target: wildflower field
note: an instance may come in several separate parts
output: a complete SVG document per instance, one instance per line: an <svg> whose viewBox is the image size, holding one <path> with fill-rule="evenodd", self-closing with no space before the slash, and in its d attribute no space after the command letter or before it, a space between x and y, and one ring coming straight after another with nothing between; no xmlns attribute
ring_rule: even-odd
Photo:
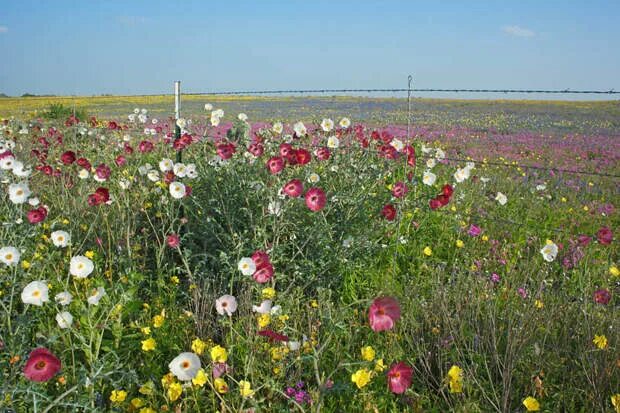
<svg viewBox="0 0 620 413"><path fill-rule="evenodd" d="M134 100L112 102L95 116L48 119L31 100L0 100L0 170L2 199L0 206L0 408L2 412L378 412L620 412L620 257L618 248L620 161L620 107L617 102L554 103L429 101L415 107L408 134L402 99L354 100L343 98L308 100L255 100L191 97L182 120L170 119L171 102L153 100L134 110Z"/></svg>

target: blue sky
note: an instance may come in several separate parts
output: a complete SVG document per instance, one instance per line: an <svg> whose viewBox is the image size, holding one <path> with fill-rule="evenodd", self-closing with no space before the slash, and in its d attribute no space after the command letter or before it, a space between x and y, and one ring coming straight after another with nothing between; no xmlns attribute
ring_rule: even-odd
<svg viewBox="0 0 620 413"><path fill-rule="evenodd" d="M0 92L17 95L27 92L41 94L134 94L170 92L173 79L182 80L184 91L243 90L247 89L405 87L407 75L413 74L416 87L620 89L620 54L617 49L620 38L620 1L526 1L322 1L174 1L0 0Z"/></svg>

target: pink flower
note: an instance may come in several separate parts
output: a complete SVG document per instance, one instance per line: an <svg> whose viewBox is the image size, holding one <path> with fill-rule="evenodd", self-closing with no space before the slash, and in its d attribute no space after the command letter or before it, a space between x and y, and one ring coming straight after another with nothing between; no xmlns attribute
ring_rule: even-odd
<svg viewBox="0 0 620 413"><path fill-rule="evenodd" d="M260 268L267 264L270 264L270 259L267 253L263 251L259 250L254 252L254 253L251 257L252 260L256 266L256 268Z"/></svg>
<svg viewBox="0 0 620 413"><path fill-rule="evenodd" d="M229 374L232 372L232 368L226 363L213 363L212 372L212 374L214 378L218 378L225 374Z"/></svg>
<svg viewBox="0 0 620 413"><path fill-rule="evenodd" d="M179 235L172 233L174 234L171 234L167 235L167 245L171 248L177 248L180 244L180 239Z"/></svg>
<svg viewBox="0 0 620 413"><path fill-rule="evenodd" d="M273 267L270 263L265 264L256 270L253 275L254 280L261 284L264 283L268 282L273 276L274 272Z"/></svg>
<svg viewBox="0 0 620 413"><path fill-rule="evenodd" d="M315 212L319 211L325 207L326 203L326 196L322 189L317 187L313 187L306 192L305 197L305 202L307 206L311 211Z"/></svg>
<svg viewBox="0 0 620 413"><path fill-rule="evenodd" d="M102 163L96 167L95 173L98 178L102 180L106 180L110 177L111 173L111 169L106 165Z"/></svg>
<svg viewBox="0 0 620 413"><path fill-rule="evenodd" d="M221 144L217 145L216 150L217 154L222 160L226 160L231 158L235 152L235 148L233 144L229 143L225 144Z"/></svg>
<svg viewBox="0 0 620 413"><path fill-rule="evenodd" d="M374 300L369 309L369 322L373 331L378 332L392 329L396 321L400 319L400 307L398 301L392 297L382 297Z"/></svg>
<svg viewBox="0 0 620 413"><path fill-rule="evenodd" d="M596 235L599 242L603 245L610 245L613 239L613 234L610 228L606 227L602 227L597 233Z"/></svg>
<svg viewBox="0 0 620 413"><path fill-rule="evenodd" d="M315 152L315 154L319 160L327 160L330 158L331 154L328 148L324 147L319 147Z"/></svg>
<svg viewBox="0 0 620 413"><path fill-rule="evenodd" d="M284 162L283 158L279 157L271 157L267 162L267 167L269 170L271 174L277 174L281 172L284 168Z"/></svg>
<svg viewBox="0 0 620 413"><path fill-rule="evenodd" d="M283 192L287 195L291 197L298 197L302 194L303 190L303 183L298 179L293 179L286 184L283 189Z"/></svg>
<svg viewBox="0 0 620 413"><path fill-rule="evenodd" d="M237 309L238 304L236 299L234 296L226 294L218 298L215 303L216 311L221 315L225 315L231 316Z"/></svg>
<svg viewBox="0 0 620 413"><path fill-rule="evenodd" d="M469 229L468 234L473 237L477 237L481 232L481 228L473 224L471 224Z"/></svg>
<svg viewBox="0 0 620 413"><path fill-rule="evenodd" d="M606 289L599 289L594 292L593 297L594 301L599 304L606 305L610 302L611 298L611 296L610 292Z"/></svg>
<svg viewBox="0 0 620 413"><path fill-rule="evenodd" d="M76 156L74 152L72 151L67 151L62 154L60 159L63 164L68 165L72 164L76 160Z"/></svg>
<svg viewBox="0 0 620 413"><path fill-rule="evenodd" d="M41 207L28 211L27 216L28 221L32 224L36 224L42 222L47 216L48 212L46 208L42 206Z"/></svg>
<svg viewBox="0 0 620 413"><path fill-rule="evenodd" d="M389 221L393 221L395 218L397 213L396 209L393 205L389 204L386 204L382 209L381 214Z"/></svg>
<svg viewBox="0 0 620 413"><path fill-rule="evenodd" d="M400 181L396 183L395 183L392 188L392 195L397 198L401 198L407 194L408 190L408 189L404 182Z"/></svg>
<svg viewBox="0 0 620 413"><path fill-rule="evenodd" d="M404 362L399 362L391 367L387 374L388 383L388 387L390 391L396 394L402 394L411 386L413 370L414 369Z"/></svg>
<svg viewBox="0 0 620 413"><path fill-rule="evenodd" d="M24 367L24 375L29 380L37 382L44 382L49 380L61 370L61 361L46 348L37 348L31 352L27 361Z"/></svg>

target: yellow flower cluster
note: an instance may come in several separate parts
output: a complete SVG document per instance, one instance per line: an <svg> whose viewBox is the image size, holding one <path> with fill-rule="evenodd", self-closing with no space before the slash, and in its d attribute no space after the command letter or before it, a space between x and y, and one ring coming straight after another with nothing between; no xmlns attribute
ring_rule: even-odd
<svg viewBox="0 0 620 413"><path fill-rule="evenodd" d="M459 367L457 365L453 365L449 370L447 374L447 378L451 394L452 393L461 393L463 385L463 370Z"/></svg>

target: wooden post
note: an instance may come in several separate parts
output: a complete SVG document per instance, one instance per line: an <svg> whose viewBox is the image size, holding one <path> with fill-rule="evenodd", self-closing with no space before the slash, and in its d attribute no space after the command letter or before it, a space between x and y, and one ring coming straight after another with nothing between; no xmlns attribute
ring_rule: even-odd
<svg viewBox="0 0 620 413"><path fill-rule="evenodd" d="M181 128L177 124L177 122L180 118L181 94L180 87L181 81L174 81L175 107L175 141L180 139L181 133ZM178 149L176 156L176 161L177 163L182 161L182 151Z"/></svg>

